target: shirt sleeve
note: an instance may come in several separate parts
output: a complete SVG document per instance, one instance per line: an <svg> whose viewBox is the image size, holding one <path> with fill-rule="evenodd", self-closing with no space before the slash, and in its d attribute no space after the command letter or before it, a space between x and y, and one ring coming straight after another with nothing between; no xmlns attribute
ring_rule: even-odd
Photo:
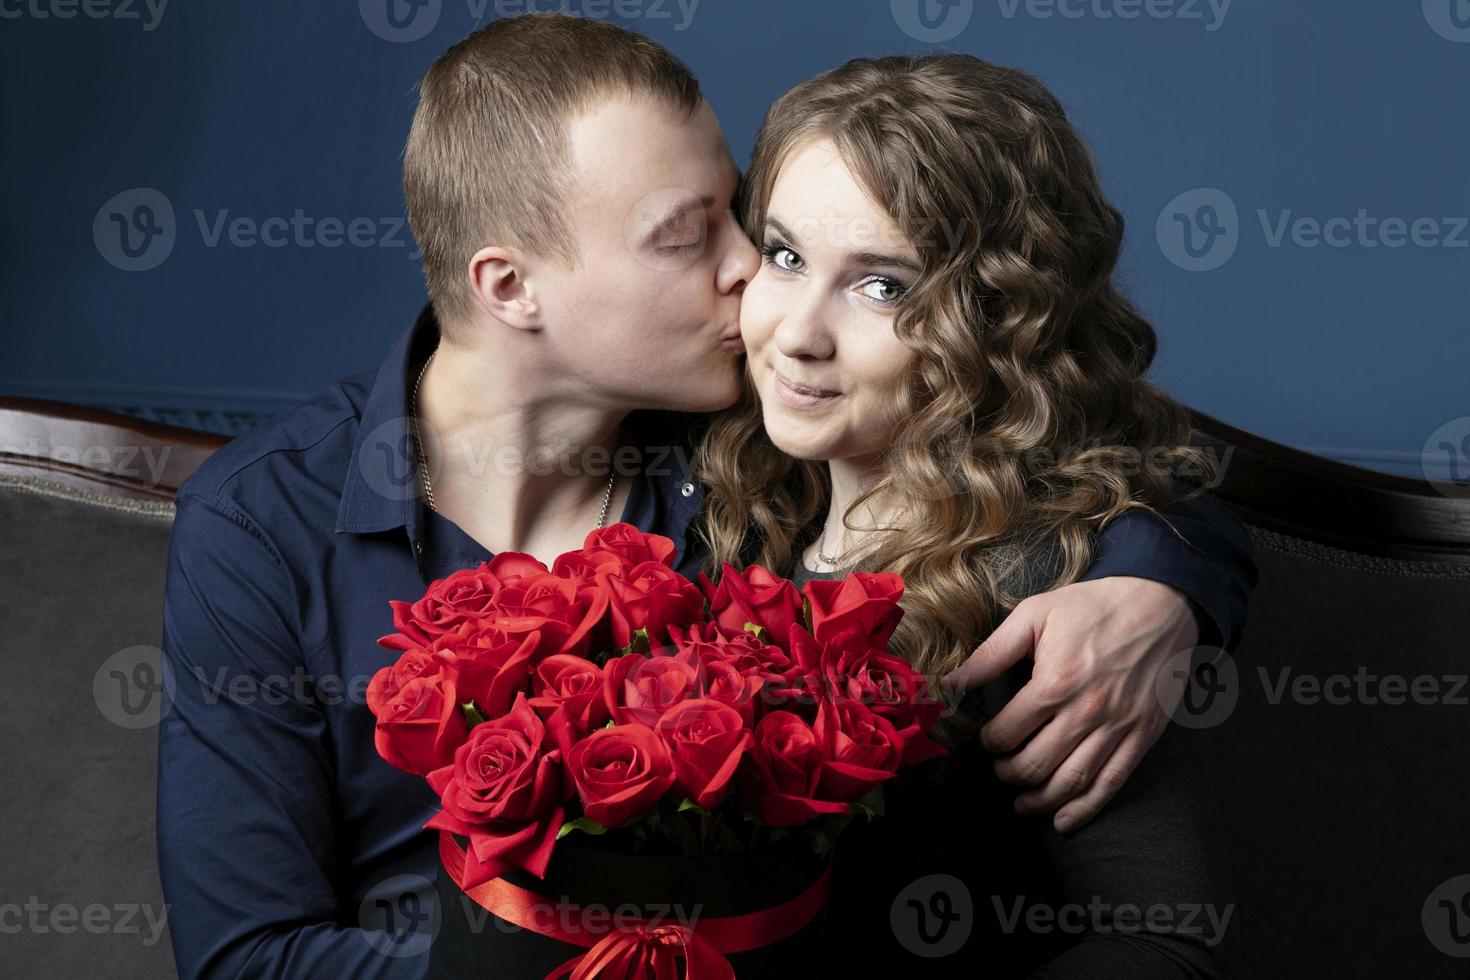
<svg viewBox="0 0 1470 980"><path fill-rule="evenodd" d="M166 571L162 643L166 709L160 721L157 796L157 837L160 871L180 977L422 977L425 957L393 956L385 933L358 928L356 910L338 908L332 761L324 716L310 686L296 628L298 612L283 560L266 535L228 503L185 489L179 494Z"/></svg>
<svg viewBox="0 0 1470 980"><path fill-rule="evenodd" d="M1080 577L1083 581L1116 575L1134 576L1161 582L1177 589L1190 600L1199 623L1199 645L1233 649L1240 641L1244 628L1248 595L1259 579L1251 543L1242 522L1208 493L1188 500L1177 498L1160 510L1161 516L1134 508L1111 521L1101 532L1090 568Z"/></svg>

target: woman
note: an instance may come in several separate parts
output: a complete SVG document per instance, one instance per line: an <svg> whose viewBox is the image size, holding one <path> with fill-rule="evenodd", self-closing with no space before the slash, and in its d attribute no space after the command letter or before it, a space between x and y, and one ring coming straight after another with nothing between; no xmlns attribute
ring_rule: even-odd
<svg viewBox="0 0 1470 980"><path fill-rule="evenodd" d="M956 667L1022 597L1072 582L1087 568L1098 529L1130 507L1158 508L1173 497L1175 476L1209 471L1207 459L1189 447L1185 410L1142 379L1155 353L1156 335L1110 283L1124 233L1122 218L1104 199L1087 149L1053 96L1034 78L963 55L858 59L795 87L769 109L746 180L745 225L763 253L762 268L744 292L741 329L749 357L743 401L711 424L700 451L701 476L708 488L702 528L714 568L753 561L797 579L882 569L905 577L904 617L894 647L933 680ZM1066 837L1020 819L969 731L977 720L961 714L947 727L958 747L946 768L889 783L888 816L843 838L828 929L834 971L905 967L1004 976L1047 965L1046 976L1214 976L1227 972L1232 948L1225 884L1211 849L1213 812L1191 733L1172 725L1113 803L1091 824ZM1014 673L985 691L980 713L996 711L1025 676ZM1132 907L1164 906L1145 927L1128 928ZM1100 730L1081 749L1100 760L1114 747ZM959 930L971 930L961 955L936 956Z"/></svg>

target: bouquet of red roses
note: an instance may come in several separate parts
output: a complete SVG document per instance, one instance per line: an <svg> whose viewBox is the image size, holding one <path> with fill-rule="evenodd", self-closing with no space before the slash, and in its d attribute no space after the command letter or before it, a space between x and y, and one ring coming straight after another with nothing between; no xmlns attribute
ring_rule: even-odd
<svg viewBox="0 0 1470 980"><path fill-rule="evenodd" d="M544 879L564 837L588 834L606 854L694 857L752 853L799 840L808 852L822 855L854 813L881 814L881 785L904 767L945 753L927 734L943 710L920 675L886 646L901 617L902 581L897 575L856 573L842 580L812 580L802 589L756 565L742 572L726 564L717 585L701 574L698 587L673 569L674 542L618 523L590 534L582 549L561 555L550 568L526 554L509 553L434 582L417 602L392 601L395 631L378 642L402 654L372 678L366 697L376 719L376 747L389 764L425 777L442 805L425 827L441 831L441 853L455 885L500 916L507 906L504 880ZM687 929L675 944L685 959L708 953ZM582 938L536 930L542 935L581 946Z"/></svg>

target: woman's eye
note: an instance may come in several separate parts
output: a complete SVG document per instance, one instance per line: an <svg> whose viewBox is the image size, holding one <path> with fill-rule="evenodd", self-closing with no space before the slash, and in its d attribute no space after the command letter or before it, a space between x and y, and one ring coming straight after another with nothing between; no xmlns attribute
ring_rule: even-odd
<svg viewBox="0 0 1470 980"><path fill-rule="evenodd" d="M897 303L903 298L907 291L906 287L894 280L881 277L876 277L863 284L862 289L864 295L884 305L891 305Z"/></svg>
<svg viewBox="0 0 1470 980"><path fill-rule="evenodd" d="M667 244L659 246L659 251L667 253L686 253L694 250L698 248L702 245L702 240L698 239L688 242Z"/></svg>
<svg viewBox="0 0 1470 980"><path fill-rule="evenodd" d="M793 272L800 272L805 264L803 259L787 246L771 244L763 247L762 251L766 258L784 271Z"/></svg>

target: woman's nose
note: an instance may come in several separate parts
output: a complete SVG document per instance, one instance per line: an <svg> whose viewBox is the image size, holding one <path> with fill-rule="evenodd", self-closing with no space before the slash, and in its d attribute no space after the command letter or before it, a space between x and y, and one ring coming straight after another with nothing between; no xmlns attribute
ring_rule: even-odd
<svg viewBox="0 0 1470 980"><path fill-rule="evenodd" d="M778 325L773 338L778 350L784 355L793 359L804 358L826 359L832 357L835 352L835 342L819 297L812 295L802 298L784 313Z"/></svg>

